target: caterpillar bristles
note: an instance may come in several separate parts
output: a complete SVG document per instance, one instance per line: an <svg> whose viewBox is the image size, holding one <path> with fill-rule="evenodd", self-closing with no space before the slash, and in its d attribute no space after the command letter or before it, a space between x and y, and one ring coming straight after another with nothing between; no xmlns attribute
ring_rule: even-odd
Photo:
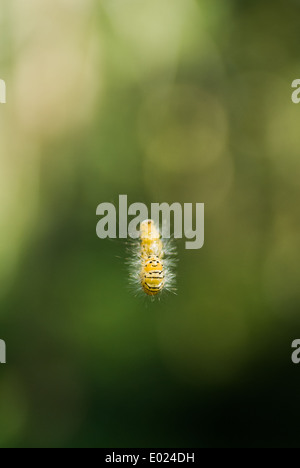
<svg viewBox="0 0 300 468"><path fill-rule="evenodd" d="M164 292L176 294L175 279L176 249L172 239L163 239L159 230L156 226L153 220L149 219L142 222L140 226L140 237L136 240L132 241L129 249L130 253L128 260L130 270L129 275L130 284L136 296L140 295L149 297L153 300L160 298Z"/></svg>

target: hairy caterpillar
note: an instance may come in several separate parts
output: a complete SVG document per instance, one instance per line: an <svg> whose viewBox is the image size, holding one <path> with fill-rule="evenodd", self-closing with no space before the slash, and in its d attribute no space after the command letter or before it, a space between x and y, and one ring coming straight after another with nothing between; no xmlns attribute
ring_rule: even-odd
<svg viewBox="0 0 300 468"><path fill-rule="evenodd" d="M131 268L130 277L132 283L137 291L145 294L153 298L160 295L163 291L167 291L175 293L175 289L174 285L175 281L174 265L175 261L175 249L170 239L163 239L159 230L152 219L143 221L140 225L140 236L131 252L129 263Z"/></svg>

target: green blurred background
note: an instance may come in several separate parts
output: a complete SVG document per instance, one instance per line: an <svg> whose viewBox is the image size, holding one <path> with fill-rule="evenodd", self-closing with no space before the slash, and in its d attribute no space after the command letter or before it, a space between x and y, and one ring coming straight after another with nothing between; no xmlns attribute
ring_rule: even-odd
<svg viewBox="0 0 300 468"><path fill-rule="evenodd" d="M0 78L7 82L7 104L0 106L0 338L6 340L8 364L0 366L0 447L178 447L299 446L299 402L300 368L291 363L291 342L300 336L299 239L300 107L291 103L291 82L300 76L300 1L293 0L272 2L257 0L0 0ZM205 202L205 247L197 252L184 250L184 241L179 241L178 295L148 305L129 294L123 242L96 238L96 206L103 201L118 203L118 194L128 194L129 202Z"/></svg>

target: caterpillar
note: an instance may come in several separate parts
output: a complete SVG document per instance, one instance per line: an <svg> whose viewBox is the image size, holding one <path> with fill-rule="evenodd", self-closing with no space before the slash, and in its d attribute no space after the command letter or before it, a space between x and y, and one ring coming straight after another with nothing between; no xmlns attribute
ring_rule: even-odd
<svg viewBox="0 0 300 468"><path fill-rule="evenodd" d="M130 276L131 281L137 291L145 294L153 299L157 296L161 295L163 291L167 291L175 293L175 275L174 271L175 261L175 247L170 239L162 239L160 231L155 224L153 220L149 219L144 221L140 225L140 236L136 243L134 248L131 253L130 264L131 271Z"/></svg>

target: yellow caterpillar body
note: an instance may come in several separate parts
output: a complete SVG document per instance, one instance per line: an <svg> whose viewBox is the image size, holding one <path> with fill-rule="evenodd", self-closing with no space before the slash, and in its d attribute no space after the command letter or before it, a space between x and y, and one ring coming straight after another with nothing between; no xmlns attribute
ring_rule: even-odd
<svg viewBox="0 0 300 468"><path fill-rule="evenodd" d="M141 260L141 265L140 280L143 291L149 296L156 296L163 290L165 283L165 278L164 263L163 259L164 255L163 244L159 230L156 228L155 223L151 220L146 220L141 223L140 230L141 254L140 252Z"/></svg>
<svg viewBox="0 0 300 468"><path fill-rule="evenodd" d="M141 222L139 232L139 237L130 244L128 250L129 255L127 261L129 268L129 276L130 284L135 295L141 295L149 297L153 300L157 297L159 298L166 291L176 294L174 269L176 262L176 251L175 246L172 240L162 238L160 231L153 220L149 219Z"/></svg>

